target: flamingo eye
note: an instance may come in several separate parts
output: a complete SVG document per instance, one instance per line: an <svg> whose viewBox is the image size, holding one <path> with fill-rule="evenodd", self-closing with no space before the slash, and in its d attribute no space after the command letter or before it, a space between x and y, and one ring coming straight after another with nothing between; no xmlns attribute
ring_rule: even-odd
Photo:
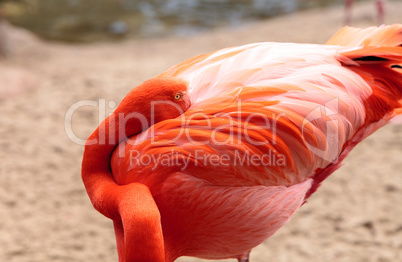
<svg viewBox="0 0 402 262"><path fill-rule="evenodd" d="M177 100L182 99L183 95L183 93L179 92L175 94L174 99Z"/></svg>

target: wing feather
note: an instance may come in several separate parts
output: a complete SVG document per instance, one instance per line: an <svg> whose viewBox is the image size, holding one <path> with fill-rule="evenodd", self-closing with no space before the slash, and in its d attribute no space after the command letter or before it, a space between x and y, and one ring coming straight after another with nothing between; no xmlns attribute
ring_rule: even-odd
<svg viewBox="0 0 402 262"><path fill-rule="evenodd" d="M167 157L172 164L176 158L181 160L178 166L165 166L157 162L146 165L129 164L126 160L119 160L119 165L125 166L121 170L130 170L130 175L117 175L117 179L121 184L140 179L138 174L147 174L151 177L177 172L187 173L215 184L229 186L260 185L270 186L289 185L302 182L314 176L318 170L324 169L336 160L356 133L368 120L367 112L368 100L373 98L372 74L357 73L359 61L353 61L367 53L350 47L294 44L258 43L240 47L228 48L206 55L196 57L165 72L160 76L174 76L182 78L188 82L192 106L180 119L168 120L154 125L150 131L135 138L124 146L126 152L135 151L142 155L151 155L155 158ZM216 165L211 162L214 156L226 155L229 159L229 165ZM400 52L393 49L375 49L388 54L387 59L399 59ZM384 114L376 114L370 121L382 118ZM163 147L163 151L155 150L155 147ZM344 61L352 61L348 66ZM249 158L258 159L253 162Z"/></svg>

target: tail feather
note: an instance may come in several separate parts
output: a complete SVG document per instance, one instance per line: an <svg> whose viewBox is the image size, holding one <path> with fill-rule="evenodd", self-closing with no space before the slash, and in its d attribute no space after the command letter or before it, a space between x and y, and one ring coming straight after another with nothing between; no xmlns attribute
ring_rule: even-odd
<svg viewBox="0 0 402 262"><path fill-rule="evenodd" d="M402 64L402 47L382 47L378 48L364 47L354 51L343 53L341 55L354 63L346 63L345 65L365 79L370 85L372 87L373 93L366 101L366 108L367 114L366 121L377 121L382 118L385 114L392 112L395 114L399 114L401 108L402 94L402 72L401 68Z"/></svg>
<svg viewBox="0 0 402 262"><path fill-rule="evenodd" d="M323 169L317 169L313 178L314 182L306 195L306 199L317 190L323 180L324 180L333 172L341 166L342 161L355 146L366 137L385 124L391 117L402 113L402 25L394 25L390 26L373 27L365 29L346 27L342 29L327 42L328 45L338 45L356 48L346 48L346 51L340 53L337 58L343 65L361 76L369 84L372 89L372 94L362 102L364 103L366 114L365 124L357 131L352 139L345 144L341 153L336 161Z"/></svg>
<svg viewBox="0 0 402 262"><path fill-rule="evenodd" d="M374 93L365 101L367 114L366 122L374 122L379 120L389 113L400 114L402 97L402 25L395 24L388 26L372 27L365 29L346 27L342 29L329 40L326 44L356 47L340 53L338 60L345 66L356 72L369 83Z"/></svg>
<svg viewBox="0 0 402 262"><path fill-rule="evenodd" d="M349 27L344 27L333 36L326 44L329 45L354 46L376 46L389 47L402 46L402 24L396 24L394 25L375 27L371 27L364 29L355 28Z"/></svg>
<svg viewBox="0 0 402 262"><path fill-rule="evenodd" d="M360 65L367 64L374 64L387 65L393 68L397 68L401 67L402 61L402 47L363 47L356 50L341 53L341 55L350 59L356 62Z"/></svg>

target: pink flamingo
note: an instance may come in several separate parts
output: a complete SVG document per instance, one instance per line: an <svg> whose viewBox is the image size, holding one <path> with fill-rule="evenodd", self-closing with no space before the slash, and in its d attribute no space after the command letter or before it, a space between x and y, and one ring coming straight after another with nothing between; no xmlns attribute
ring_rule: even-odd
<svg viewBox="0 0 402 262"><path fill-rule="evenodd" d="M125 98L113 114L105 120L89 138L85 150L82 166L82 178L94 208L114 222L119 261L171 262L181 256L191 256L209 259L235 258L239 261L247 261L250 250L271 236L288 221L301 206L317 189L323 180L340 167L342 161L359 142L385 124L401 110L402 88L402 24L364 29L344 28L329 40L328 45L261 43L229 48L193 58L134 88Z"/></svg>
<svg viewBox="0 0 402 262"><path fill-rule="evenodd" d="M384 0L376 0L377 16L377 20L379 25L384 24L384 19L385 13L384 9L385 5ZM345 0L345 13L344 24L346 25L350 25L351 23L352 12L352 8L354 1L355 0Z"/></svg>

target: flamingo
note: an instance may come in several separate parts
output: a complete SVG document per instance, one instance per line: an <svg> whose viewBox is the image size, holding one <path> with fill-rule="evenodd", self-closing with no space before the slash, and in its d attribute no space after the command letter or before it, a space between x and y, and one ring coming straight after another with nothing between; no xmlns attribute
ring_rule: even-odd
<svg viewBox="0 0 402 262"><path fill-rule="evenodd" d="M350 25L351 23L352 12L352 8L354 1L355 0L344 0L345 9L345 13L344 24L346 25ZM377 20L380 25L384 23L384 19L385 13L384 9L385 5L384 0L376 0L375 5L376 3L377 15Z"/></svg>
<svg viewBox="0 0 402 262"><path fill-rule="evenodd" d="M345 27L332 37L326 45L282 43L258 43L224 49L190 59L145 82L129 92L113 114L103 121L87 141L82 164L82 178L92 204L100 213L113 220L119 261L171 262L181 256L192 256L207 259L233 258L243 262L249 261L249 252L284 226L327 177L337 169L351 150L361 141L402 111L402 24L363 29Z"/></svg>

